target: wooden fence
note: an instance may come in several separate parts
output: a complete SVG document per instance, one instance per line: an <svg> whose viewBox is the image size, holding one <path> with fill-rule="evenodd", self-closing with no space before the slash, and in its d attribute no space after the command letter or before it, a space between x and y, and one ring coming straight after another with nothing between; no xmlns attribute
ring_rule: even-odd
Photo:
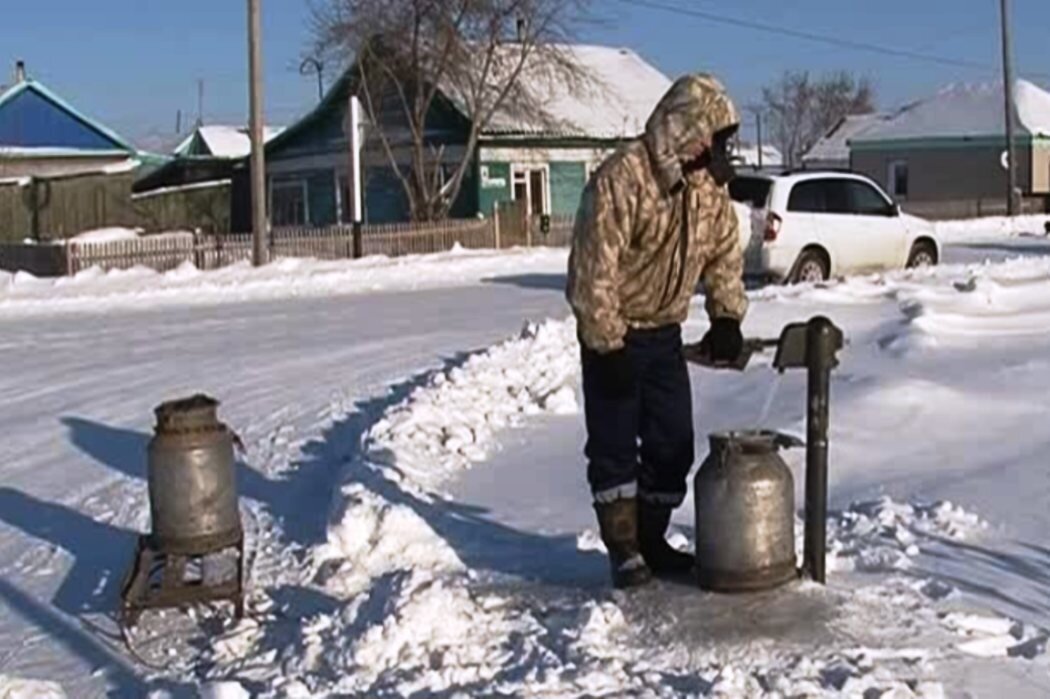
<svg viewBox="0 0 1050 699"><path fill-rule="evenodd" d="M451 250L457 244L464 248L493 248L496 244L493 221L481 219L465 219L426 224L390 224L362 227L362 246L364 255L379 255L398 256L412 254L426 254Z"/></svg>
<svg viewBox="0 0 1050 699"><path fill-rule="evenodd" d="M0 242L16 243L26 239L45 241L66 239L86 230L118 226L158 231L178 229L197 229L217 234L229 231L231 186L226 180L132 196L133 172L114 174L94 173L7 181L0 183Z"/></svg>
<svg viewBox="0 0 1050 699"><path fill-rule="evenodd" d="M141 265L165 272L190 262L199 269L214 269L243 261L250 261L252 256L252 238L250 234L220 235L186 232L107 242L79 242L74 240L47 244L0 244L0 269L28 271L38 276L57 276L71 274L95 266L105 269L125 269ZM361 227L359 246L361 255L399 256L447 251L458 245L465 248L495 248L497 243L497 223L491 219L465 219L426 224L390 224ZM321 228L280 228L272 231L269 243L270 257L307 257L328 260L347 259L356 256L353 226L341 225ZM572 219L568 218L551 218L548 226L543 226L538 218L529 222L528 244L539 246L566 246L571 235ZM503 241L501 247L510 247Z"/></svg>

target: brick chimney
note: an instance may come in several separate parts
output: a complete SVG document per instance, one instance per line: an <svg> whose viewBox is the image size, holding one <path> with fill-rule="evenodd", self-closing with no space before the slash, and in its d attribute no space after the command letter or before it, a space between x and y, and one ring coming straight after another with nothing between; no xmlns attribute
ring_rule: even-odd
<svg viewBox="0 0 1050 699"><path fill-rule="evenodd" d="M25 64L23 60L17 60L15 67L14 79L16 84L20 83L25 82L26 78Z"/></svg>

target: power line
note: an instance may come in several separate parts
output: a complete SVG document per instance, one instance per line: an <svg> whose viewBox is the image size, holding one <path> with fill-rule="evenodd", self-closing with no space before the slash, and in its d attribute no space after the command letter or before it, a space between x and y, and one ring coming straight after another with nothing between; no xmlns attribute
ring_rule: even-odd
<svg viewBox="0 0 1050 699"><path fill-rule="evenodd" d="M746 20L696 9L682 7L654 0L618 0L621 4L634 5L701 19L714 23L732 26L844 48L919 61L956 67L975 68L984 71L994 71L998 69L978 62L952 58L835 37L827 35L781 27L750 20Z"/></svg>

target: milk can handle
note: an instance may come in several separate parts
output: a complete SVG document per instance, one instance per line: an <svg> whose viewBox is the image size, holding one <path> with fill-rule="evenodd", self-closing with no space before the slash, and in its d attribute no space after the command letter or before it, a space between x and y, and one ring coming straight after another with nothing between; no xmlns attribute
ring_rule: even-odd
<svg viewBox="0 0 1050 699"><path fill-rule="evenodd" d="M801 439L794 435L780 432L774 433L773 442L776 447L781 449L798 448L805 446L805 442Z"/></svg>

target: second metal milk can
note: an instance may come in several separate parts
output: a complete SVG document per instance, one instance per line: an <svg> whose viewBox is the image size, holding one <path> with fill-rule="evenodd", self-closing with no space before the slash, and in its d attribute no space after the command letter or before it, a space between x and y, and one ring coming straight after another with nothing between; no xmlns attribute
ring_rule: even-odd
<svg viewBox="0 0 1050 699"><path fill-rule="evenodd" d="M189 398L164 403L155 409L157 424L148 449L148 478L152 536L157 546L173 553L201 554L236 544L242 536L235 476L234 435L217 417L217 400L199 394Z"/></svg>
<svg viewBox="0 0 1050 699"><path fill-rule="evenodd" d="M706 589L724 592L740 592L768 589L782 584L797 576L794 531L794 485L791 472L778 453L778 449L803 445L797 438L773 432L756 430L719 433L710 436L710 455L703 463L694 480L697 573L700 586Z"/></svg>

